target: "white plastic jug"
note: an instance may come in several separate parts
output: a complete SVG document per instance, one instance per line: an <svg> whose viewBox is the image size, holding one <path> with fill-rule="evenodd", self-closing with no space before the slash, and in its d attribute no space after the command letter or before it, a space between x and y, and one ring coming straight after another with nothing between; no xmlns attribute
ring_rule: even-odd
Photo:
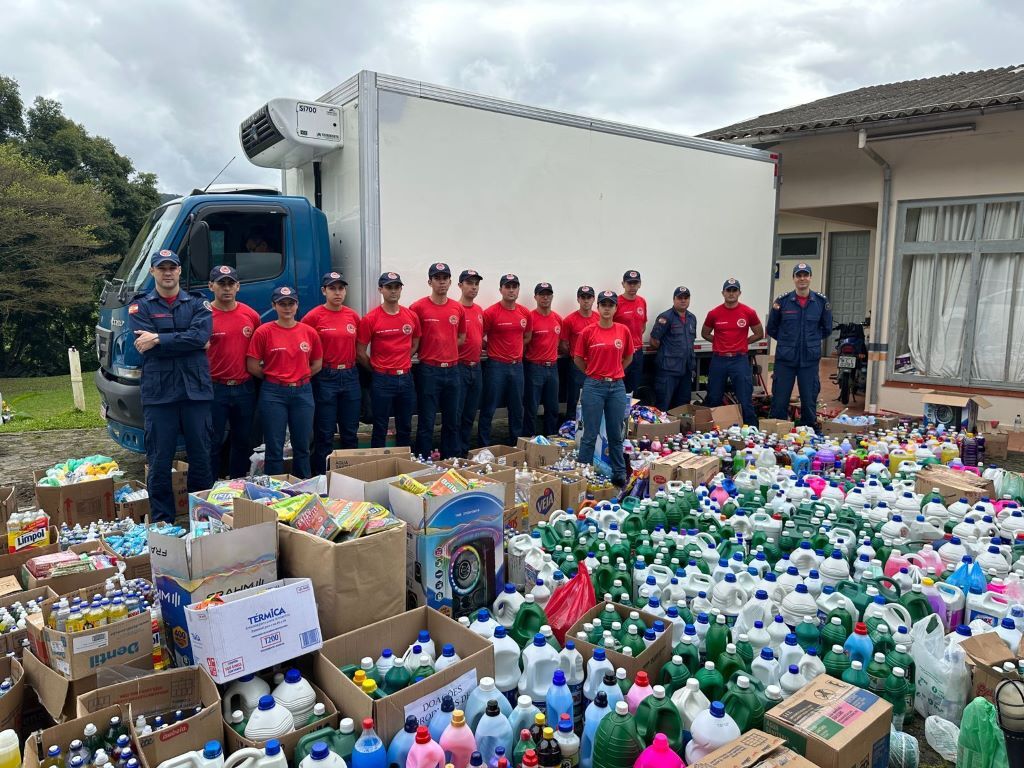
<svg viewBox="0 0 1024 768"><path fill-rule="evenodd" d="M734 630L737 634L747 632L754 627L754 622L760 620L766 627L773 619L776 612L765 590L756 590L753 595L742 607L736 619Z"/></svg>
<svg viewBox="0 0 1024 768"><path fill-rule="evenodd" d="M346 768L346 760L331 750L326 742L318 741L313 744L310 752L299 764L299 768Z"/></svg>
<svg viewBox="0 0 1024 768"><path fill-rule="evenodd" d="M266 695L260 698L258 706L252 713L245 727L244 736L248 739L254 741L263 741L273 738L278 738L288 733L294 729L295 722L291 712L285 706L278 704L272 696Z"/></svg>
<svg viewBox="0 0 1024 768"><path fill-rule="evenodd" d="M740 736L740 730L733 718L726 713L724 706L720 701L711 702L709 709L703 711L694 718L691 728L692 739L687 745L685 751L685 760L689 764L702 760L705 756L729 743Z"/></svg>
<svg viewBox="0 0 1024 768"><path fill-rule="evenodd" d="M187 752L160 763L156 768L224 768L224 757L221 745L218 741L212 740L206 743L202 750Z"/></svg>
<svg viewBox="0 0 1024 768"><path fill-rule="evenodd" d="M704 573L695 568L686 569L685 575L678 579L684 590L689 601L697 596L699 592L703 592L710 593L714 584L711 576Z"/></svg>
<svg viewBox="0 0 1024 768"><path fill-rule="evenodd" d="M906 608L898 603L889 603L883 604L871 602L864 611L863 621L867 622L870 618L882 618L889 627L891 633L895 633L899 626L911 627L913 622L912 618Z"/></svg>
<svg viewBox="0 0 1024 768"><path fill-rule="evenodd" d="M700 691L699 682L694 678L689 678L684 686L676 690L672 697L672 701L678 710L682 720L684 729L690 730L694 720L702 712L706 711L710 705L710 700Z"/></svg>
<svg viewBox="0 0 1024 768"><path fill-rule="evenodd" d="M499 594L492 607L494 618L508 629L512 627L519 609L524 602L524 598L518 591L513 583L506 583L503 591Z"/></svg>
<svg viewBox="0 0 1024 768"><path fill-rule="evenodd" d="M805 616L810 616L817 619L817 604L815 599L809 592L805 584L800 584L783 598L780 611L787 624L794 627L801 623Z"/></svg>
<svg viewBox="0 0 1024 768"><path fill-rule="evenodd" d="M303 678L299 670L292 668L287 670L284 680L274 689L273 696L276 702L283 706L291 712L295 723L305 724L313 710L316 700L316 694L309 682Z"/></svg>
<svg viewBox="0 0 1024 768"><path fill-rule="evenodd" d="M495 672L495 684L498 690L510 697L514 694L521 676L520 659L521 652L517 643L508 635L503 625L495 631L491 641L494 648Z"/></svg>
<svg viewBox="0 0 1024 768"><path fill-rule="evenodd" d="M543 710L546 706L546 694L553 678L553 674L559 665L559 652L546 642L543 635L537 634L531 644L526 646L522 653L522 661L523 671L519 681L518 690L523 694L529 695L535 706Z"/></svg>
<svg viewBox="0 0 1024 768"><path fill-rule="evenodd" d="M222 705L225 721L230 722L232 711L241 710L247 719L257 707L261 697L271 693L270 686L263 679L250 674L236 680L229 685L223 696Z"/></svg>
<svg viewBox="0 0 1024 768"><path fill-rule="evenodd" d="M997 626L1003 617L1009 615L1009 603L1003 596L988 591L978 594L972 591L966 595L966 623L980 620L993 627Z"/></svg>
<svg viewBox="0 0 1024 768"><path fill-rule="evenodd" d="M224 768L288 768L288 763L280 743L277 739L270 739L263 749L255 748L243 748L232 753L225 762Z"/></svg>
<svg viewBox="0 0 1024 768"><path fill-rule="evenodd" d="M729 572L724 580L715 585L710 596L712 608L720 611L726 618L727 624L733 625L736 619L747 600L747 594L737 582L735 574Z"/></svg>

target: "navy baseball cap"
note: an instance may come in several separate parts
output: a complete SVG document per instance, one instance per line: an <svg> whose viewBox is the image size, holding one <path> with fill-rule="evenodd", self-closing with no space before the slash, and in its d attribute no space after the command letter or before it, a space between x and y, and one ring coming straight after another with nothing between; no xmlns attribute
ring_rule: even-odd
<svg viewBox="0 0 1024 768"><path fill-rule="evenodd" d="M209 282L215 283L225 280L230 280L235 282L239 282L237 271L233 267L226 265L221 265L213 268L210 273Z"/></svg>
<svg viewBox="0 0 1024 768"><path fill-rule="evenodd" d="M294 288L287 286L279 286L274 289L271 299L273 304L283 300L298 301L298 295Z"/></svg>
<svg viewBox="0 0 1024 768"><path fill-rule="evenodd" d="M339 272L331 271L323 275L321 281L321 286L326 287L335 283L340 283L346 287L348 284L344 277Z"/></svg>
<svg viewBox="0 0 1024 768"><path fill-rule="evenodd" d="M739 281L734 278L728 278L723 284L722 291L733 289L736 290L740 290L741 288Z"/></svg>
<svg viewBox="0 0 1024 768"><path fill-rule="evenodd" d="M586 296L595 297L595 291L593 287L588 285L583 285L578 288L577 293L577 297L581 297Z"/></svg>
<svg viewBox="0 0 1024 768"><path fill-rule="evenodd" d="M439 262L431 265L428 271L428 277L432 278L439 275L444 275L451 276L451 271L448 265L444 263Z"/></svg>
<svg viewBox="0 0 1024 768"><path fill-rule="evenodd" d="M641 282L641 277L639 272L635 270L629 270L624 273L622 278L623 282Z"/></svg>
<svg viewBox="0 0 1024 768"><path fill-rule="evenodd" d="M174 251L167 249L163 249L151 256L151 267L155 267L167 262L174 264L176 266L180 266L181 262L178 256Z"/></svg>
<svg viewBox="0 0 1024 768"><path fill-rule="evenodd" d="M605 302L610 302L617 305L618 301L618 297L615 292L606 290L601 292L597 295L597 300L598 304Z"/></svg>
<svg viewBox="0 0 1024 768"><path fill-rule="evenodd" d="M502 276L499 282L501 288L509 284L514 283L518 285L520 284L519 278L515 274L509 273Z"/></svg>
<svg viewBox="0 0 1024 768"><path fill-rule="evenodd" d="M479 281L482 280L482 276L475 270L471 269L466 269L461 272L459 278L460 283L470 279Z"/></svg>
<svg viewBox="0 0 1024 768"><path fill-rule="evenodd" d="M683 286L678 286L674 291L673 298L680 297L690 297L690 291L687 287Z"/></svg>
<svg viewBox="0 0 1024 768"><path fill-rule="evenodd" d="M813 273L810 265L804 262L798 262L793 268L793 276L797 275L800 272L805 272L809 275L812 275Z"/></svg>
<svg viewBox="0 0 1024 768"><path fill-rule="evenodd" d="M378 286L382 287L389 284L396 283L400 285L404 285L399 274L395 272L383 272L378 279Z"/></svg>
<svg viewBox="0 0 1024 768"><path fill-rule="evenodd" d="M536 284L534 291L534 295L542 294L547 293L553 294L553 289L550 283L544 282Z"/></svg>

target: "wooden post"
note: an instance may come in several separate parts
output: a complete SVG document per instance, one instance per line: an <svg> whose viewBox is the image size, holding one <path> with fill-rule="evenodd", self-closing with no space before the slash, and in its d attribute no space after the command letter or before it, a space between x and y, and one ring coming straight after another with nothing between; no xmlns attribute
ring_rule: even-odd
<svg viewBox="0 0 1024 768"><path fill-rule="evenodd" d="M79 351L74 347L69 347L68 352L69 362L73 396L75 409L84 413L86 406L82 378Z"/></svg>

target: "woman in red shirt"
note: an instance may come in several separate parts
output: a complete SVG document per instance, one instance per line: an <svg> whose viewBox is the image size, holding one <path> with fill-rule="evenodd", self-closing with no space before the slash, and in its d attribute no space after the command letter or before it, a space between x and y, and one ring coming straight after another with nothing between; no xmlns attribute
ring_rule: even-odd
<svg viewBox="0 0 1024 768"><path fill-rule="evenodd" d="M581 394L583 433L580 443L579 461L592 464L601 425L603 420L608 446L608 462L612 469L612 483L621 488L626 484L626 469L624 456L622 431L629 405L629 400L623 383L626 368L632 361L635 348L632 332L624 325L614 322L619 297L612 291L602 291L597 298L599 319L597 324L587 327L578 335L572 352L574 364L586 375Z"/></svg>
<svg viewBox="0 0 1024 768"><path fill-rule="evenodd" d="M314 403L310 381L321 369L323 356L320 338L314 328L296 321L298 307L297 292L289 286L279 286L272 292L272 302L278 320L264 324L254 331L247 353L247 369L250 374L263 380L258 405L264 431L266 474L280 474L284 472L283 450L286 428L290 433L293 457L292 473L302 478L311 477L310 450L313 429Z"/></svg>

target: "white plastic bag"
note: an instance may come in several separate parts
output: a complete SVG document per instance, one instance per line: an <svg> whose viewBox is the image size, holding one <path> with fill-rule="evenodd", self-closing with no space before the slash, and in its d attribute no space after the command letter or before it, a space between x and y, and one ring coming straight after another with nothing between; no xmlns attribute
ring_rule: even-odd
<svg viewBox="0 0 1024 768"><path fill-rule="evenodd" d="M966 663L966 655L959 644L946 642L943 626L937 616L931 615L926 619L915 623L910 630L913 642L910 652L916 664L916 690L915 709L923 716L938 715L958 725L969 694L971 679Z"/></svg>
<svg viewBox="0 0 1024 768"><path fill-rule="evenodd" d="M959 738L959 728L954 724L938 716L929 716L925 721L925 737L928 744L945 760L955 763L957 758L957 750Z"/></svg>

